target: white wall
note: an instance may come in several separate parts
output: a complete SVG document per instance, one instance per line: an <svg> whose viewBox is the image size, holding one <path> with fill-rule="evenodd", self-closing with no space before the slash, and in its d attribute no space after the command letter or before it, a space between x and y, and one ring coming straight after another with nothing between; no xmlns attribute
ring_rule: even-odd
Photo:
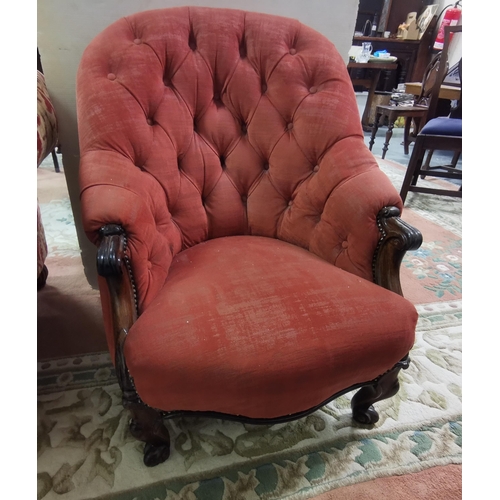
<svg viewBox="0 0 500 500"><path fill-rule="evenodd" d="M76 115L75 80L79 62L84 49L93 38L107 26L121 17L140 11L158 8L188 5L233 8L261 12L295 18L323 34L333 42L347 63L358 7L358 0L164 0L42 0L37 4L38 44L47 85L59 120L60 140L62 147L64 170L74 214L77 233L82 251L82 257L87 276L92 286L96 285L95 264L95 250L81 230L78 178L79 154Z"/></svg>

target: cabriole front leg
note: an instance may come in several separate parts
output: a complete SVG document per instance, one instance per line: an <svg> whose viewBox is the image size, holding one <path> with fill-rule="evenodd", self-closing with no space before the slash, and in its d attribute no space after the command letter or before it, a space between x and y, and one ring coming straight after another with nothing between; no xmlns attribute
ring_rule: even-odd
<svg viewBox="0 0 500 500"><path fill-rule="evenodd" d="M410 360L407 355L403 360L398 363L390 370L378 378L372 383L361 388L354 396L351 401L351 406L353 414L353 419L359 423L370 425L375 424L379 419L379 415L373 405L377 402L394 396L399 391L399 384L398 375L400 370L408 368Z"/></svg>
<svg viewBox="0 0 500 500"><path fill-rule="evenodd" d="M141 441L145 442L144 453L144 463L146 466L153 467L167 460L170 455L170 438L169 433L164 424L162 416L160 412L140 402L130 403L124 402L124 407L130 410L131 414L131 419L129 423L129 428L132 436Z"/></svg>

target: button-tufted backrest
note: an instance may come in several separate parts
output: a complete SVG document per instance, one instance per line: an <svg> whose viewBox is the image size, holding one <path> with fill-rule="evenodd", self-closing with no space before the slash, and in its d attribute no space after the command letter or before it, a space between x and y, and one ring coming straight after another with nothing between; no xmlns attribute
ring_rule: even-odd
<svg viewBox="0 0 500 500"><path fill-rule="evenodd" d="M107 222L121 223L129 233L130 251L139 257L133 262L142 306L149 301L163 284L172 258L177 252L210 238L246 234L275 237L303 247L364 278L371 279L371 260L378 236L374 222L376 211L388 204L401 206L398 196L365 146L354 93L344 62L333 45L324 36L292 19L236 10L186 7L147 11L118 20L95 38L85 51L78 72L77 95L81 160L80 175L84 224L90 238L96 241L98 228ZM365 193L367 185L372 185L370 197ZM362 182L349 182L364 174ZM359 203L369 207L360 212Z"/></svg>

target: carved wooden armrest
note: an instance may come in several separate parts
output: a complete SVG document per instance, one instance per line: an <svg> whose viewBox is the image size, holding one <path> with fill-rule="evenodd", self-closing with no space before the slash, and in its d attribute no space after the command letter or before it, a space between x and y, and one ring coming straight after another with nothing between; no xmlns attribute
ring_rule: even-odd
<svg viewBox="0 0 500 500"><path fill-rule="evenodd" d="M121 226L114 224L109 224L100 229L101 240L97 254L97 268L98 274L106 279L111 303L111 310L115 350L115 365L117 377L123 393L124 399L133 399L137 397L134 385L127 369L123 353L123 348L126 337L130 328L138 318L137 306L137 295L126 250L127 246L127 240L125 232Z"/></svg>
<svg viewBox="0 0 500 500"><path fill-rule="evenodd" d="M381 236L374 255L373 264L373 274L375 283L381 286L397 293L403 296L400 280L400 266L406 251L418 249L422 243L422 235L419 230L413 227L404 221L399 217L401 211L396 207L385 207L378 213L377 222Z"/></svg>

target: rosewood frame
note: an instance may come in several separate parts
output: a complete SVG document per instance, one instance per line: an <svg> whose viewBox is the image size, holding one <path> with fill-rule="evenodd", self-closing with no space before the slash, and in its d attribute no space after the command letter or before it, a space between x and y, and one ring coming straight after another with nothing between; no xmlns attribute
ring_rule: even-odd
<svg viewBox="0 0 500 500"><path fill-rule="evenodd" d="M164 425L163 419L183 415L194 415L219 418L261 424L271 424L291 421L308 415L339 396L356 389L361 389L352 397L351 406L354 420L362 424L371 425L378 421L379 416L373 406L375 402L392 397L399 389L398 375L400 370L408 368L410 360L408 355L385 373L373 380L351 386L337 393L313 408L292 414L270 419L259 419L213 412L173 411L166 412L149 406L142 401L135 388L133 379L128 370L124 354L124 344L129 330L138 317L137 296L127 250L127 238L123 228L115 224L109 224L100 229L101 240L97 255L97 268L99 275L105 278L109 291L115 347L115 368L122 395L123 406L131 411L130 432L137 439L145 442L144 455L144 463L148 466L154 466L165 461L170 455L170 439L168 431ZM377 222L381 235L375 251L372 266L374 283L402 295L399 273L401 262L406 251L418 249L423 241L421 233L401 219L399 209L395 207L385 207L378 213Z"/></svg>

